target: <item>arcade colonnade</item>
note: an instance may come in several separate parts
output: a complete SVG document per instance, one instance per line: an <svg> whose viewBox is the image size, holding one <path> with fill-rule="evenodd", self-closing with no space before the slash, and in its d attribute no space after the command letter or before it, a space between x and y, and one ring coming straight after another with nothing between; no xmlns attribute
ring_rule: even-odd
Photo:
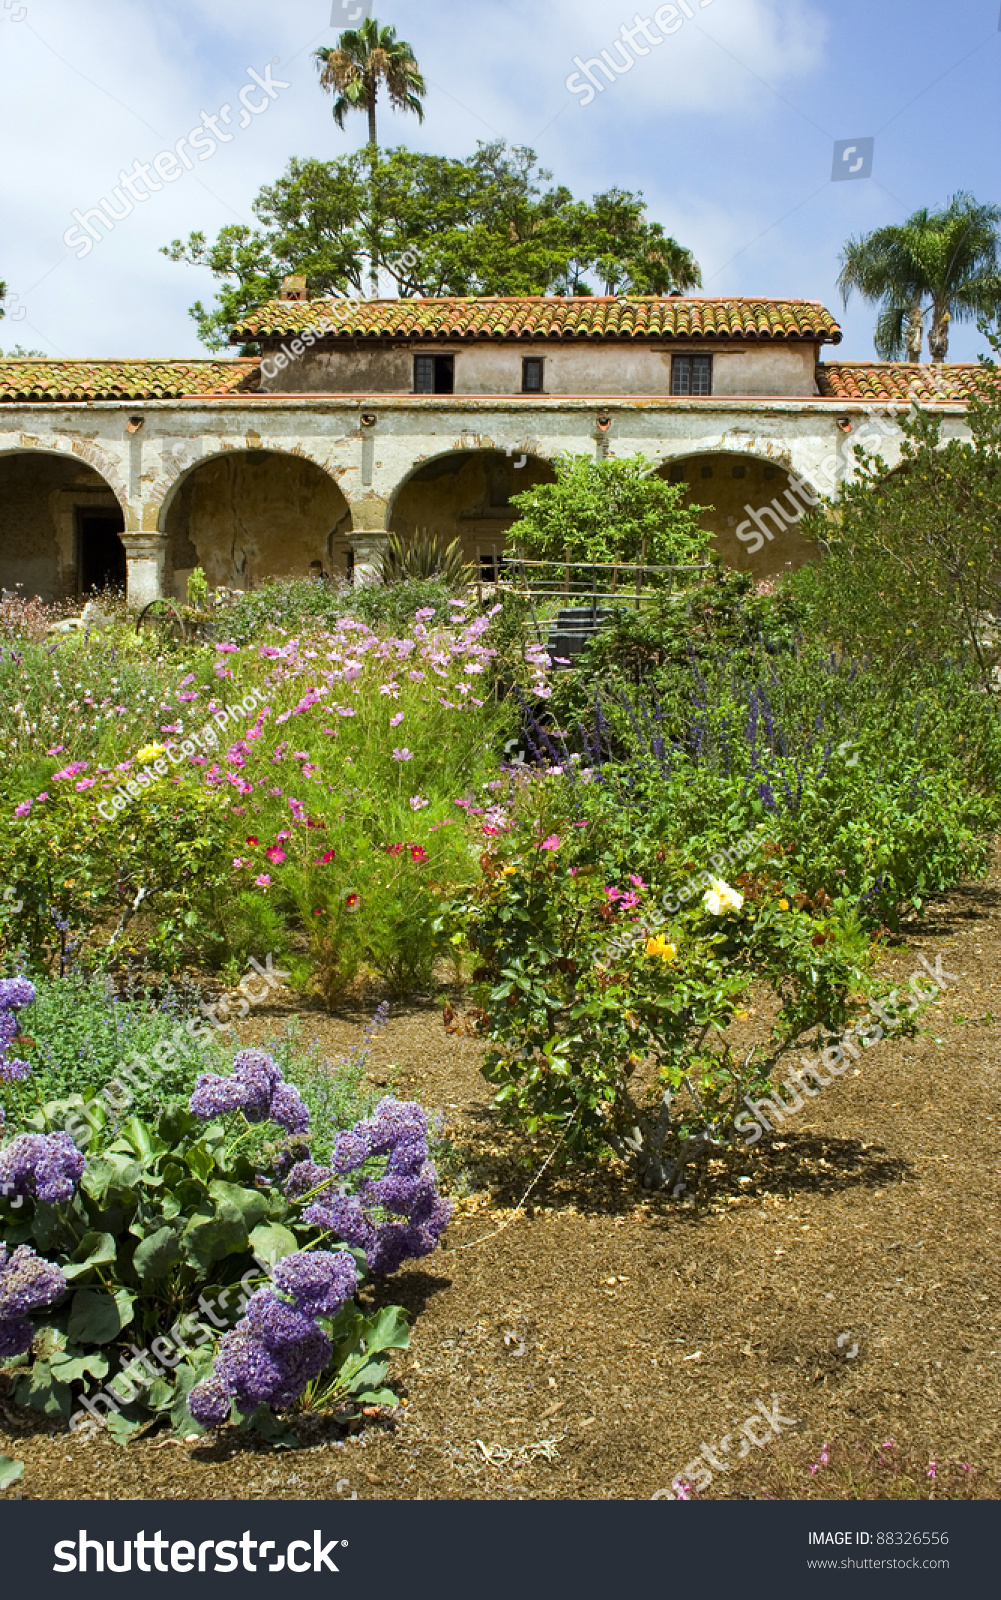
<svg viewBox="0 0 1001 1600"><path fill-rule="evenodd" d="M374 564L390 530L409 538L425 530L461 540L468 560L482 559L502 542L516 515L509 496L553 477L552 461L563 452L650 458L667 478L687 484L694 502L715 508L705 516L724 561L763 576L799 565L815 551L798 533L796 508L833 489L837 473L850 469L852 444L864 437L892 462L900 449L894 424L860 403L819 399L750 401L478 399L401 396L368 398L243 396L209 400L17 403L0 405L0 586L53 597L85 591L96 578L127 575L129 602L137 608L166 594L183 598L189 571L202 565L212 585L252 588L271 576L306 575L316 559L333 573L364 572ZM945 420L945 435L967 433L960 408Z"/></svg>

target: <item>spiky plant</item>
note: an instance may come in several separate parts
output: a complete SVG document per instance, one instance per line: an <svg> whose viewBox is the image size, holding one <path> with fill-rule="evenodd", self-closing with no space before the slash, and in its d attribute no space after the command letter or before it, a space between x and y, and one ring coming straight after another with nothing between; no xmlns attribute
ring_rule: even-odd
<svg viewBox="0 0 1001 1600"><path fill-rule="evenodd" d="M427 530L419 531L412 540L404 540L399 534L391 534L381 562L381 580L386 585L410 580L437 579L450 588L458 590L468 587L474 580L474 570L463 558L460 540L456 538L446 545L443 539Z"/></svg>

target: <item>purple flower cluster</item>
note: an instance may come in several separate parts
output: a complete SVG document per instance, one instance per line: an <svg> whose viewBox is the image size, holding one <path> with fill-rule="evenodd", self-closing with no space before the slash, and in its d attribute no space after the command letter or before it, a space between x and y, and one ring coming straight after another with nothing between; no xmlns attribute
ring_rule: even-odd
<svg viewBox="0 0 1001 1600"><path fill-rule="evenodd" d="M284 1081L281 1069L267 1053L249 1048L234 1057L232 1077L224 1077L214 1074L204 1074L200 1076L190 1100L190 1110L196 1116L206 1121L241 1109L250 1124L273 1120L292 1134L304 1134L309 1128L310 1114L297 1089Z"/></svg>
<svg viewBox="0 0 1001 1600"><path fill-rule="evenodd" d="M438 1193L436 1168L428 1159L428 1124L421 1106L386 1098L378 1104L374 1117L337 1136L329 1169L310 1161L300 1163L291 1171L284 1192L293 1201L317 1190L302 1216L308 1222L364 1252L370 1271L384 1276L397 1270L406 1259L428 1256L435 1248L450 1218L450 1205ZM389 1156L385 1172L379 1179L364 1179L354 1194L335 1181L379 1156Z"/></svg>
<svg viewBox="0 0 1001 1600"><path fill-rule="evenodd" d="M348 1252L317 1252L302 1252L286 1258L274 1269L274 1288L259 1289L248 1302L246 1315L220 1343L212 1375L192 1389L189 1399L190 1414L204 1427L218 1427L229 1418L231 1399L247 1414L265 1403L279 1410L292 1405L312 1380L321 1374L332 1354L332 1342L314 1318L335 1316L357 1289L357 1266Z"/></svg>
<svg viewBox="0 0 1001 1600"><path fill-rule="evenodd" d="M31 1247L21 1246L8 1258L7 1246L0 1244L0 1359L9 1359L30 1350L35 1331L29 1317L31 1312L47 1308L67 1291L66 1280L58 1267L37 1257Z"/></svg>
<svg viewBox="0 0 1001 1600"><path fill-rule="evenodd" d="M33 1003L36 998L36 988L27 978L0 979L0 1081L16 1081L25 1079L31 1070L28 1062L9 1058L9 1052L19 1031L17 1020L14 1013Z"/></svg>
<svg viewBox="0 0 1001 1600"><path fill-rule="evenodd" d="M50 1135L28 1134L19 1135L0 1151L0 1196L7 1199L33 1196L44 1203L55 1204L71 1199L85 1168L85 1157L68 1133L61 1131Z"/></svg>

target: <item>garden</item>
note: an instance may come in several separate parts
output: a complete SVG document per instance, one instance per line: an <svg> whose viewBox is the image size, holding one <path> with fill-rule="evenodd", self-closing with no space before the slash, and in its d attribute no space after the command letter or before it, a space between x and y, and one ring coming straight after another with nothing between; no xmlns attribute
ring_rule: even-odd
<svg viewBox="0 0 1001 1600"><path fill-rule="evenodd" d="M1001 767L996 368L986 362L969 445L945 443L919 410L906 419L902 471L859 449L856 477L806 521L818 559L792 576L762 583L719 566L682 487L652 476L644 460L562 460L555 481L519 496L512 558L650 566L646 585L573 660L549 650L557 610L511 580L484 587L449 550L396 548L378 583L281 582L239 597L195 592L207 626L170 633L142 627L108 599L74 632L30 596L0 602L0 717L7 758L0 782L0 1489L33 1498L986 1498L997 1493L998 1266L983 1233L997 1200L998 783Z"/></svg>

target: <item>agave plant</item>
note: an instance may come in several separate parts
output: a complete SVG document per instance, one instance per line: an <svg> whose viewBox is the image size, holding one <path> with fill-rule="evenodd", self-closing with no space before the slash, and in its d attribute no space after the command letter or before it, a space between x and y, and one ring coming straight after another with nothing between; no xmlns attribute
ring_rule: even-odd
<svg viewBox="0 0 1001 1600"><path fill-rule="evenodd" d="M440 537L424 530L410 540L404 540L399 534L390 534L388 547L382 555L381 570L381 581L387 585L404 581L434 578L457 590L469 586L474 580L474 569L464 561L459 538L446 545Z"/></svg>

